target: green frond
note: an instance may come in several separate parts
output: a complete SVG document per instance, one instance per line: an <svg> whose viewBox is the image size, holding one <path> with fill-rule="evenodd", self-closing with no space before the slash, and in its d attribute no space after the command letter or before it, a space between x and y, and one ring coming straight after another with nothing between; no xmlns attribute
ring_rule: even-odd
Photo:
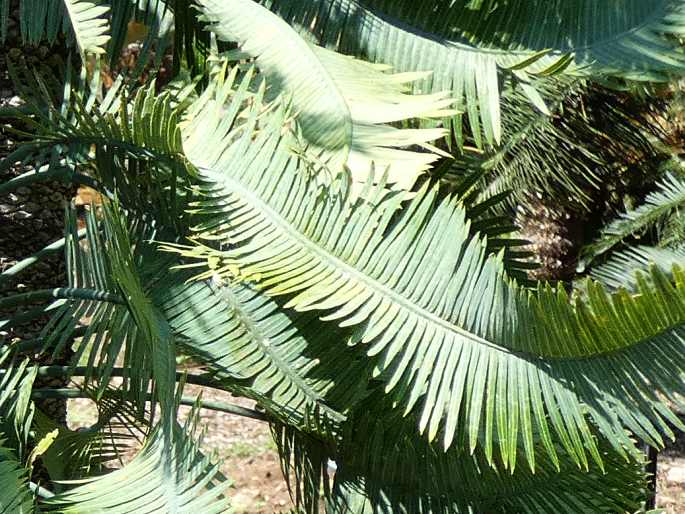
<svg viewBox="0 0 685 514"><path fill-rule="evenodd" d="M171 432L159 426L150 436L143 447L133 460L120 469L103 476L78 482L77 487L44 501L45 505L61 513L81 513L104 512L115 514L128 514L132 512L169 513L229 513L229 503L224 494L230 484L218 471L219 464L214 464L200 452L200 440L196 439L199 417L196 410L188 419L183 428L177 427Z"/></svg>
<svg viewBox="0 0 685 514"><path fill-rule="evenodd" d="M423 146L447 134L443 129L398 129L388 124L415 118L445 118L455 113L447 108L454 102L446 94L408 95L408 85L423 77L426 73L390 74L388 66L372 64L333 52L305 41L283 20L251 0L224 2L216 0L202 0L200 4L205 18L211 23L210 28L220 39L238 43L243 51L254 57L274 94L285 93L292 103L292 109L310 153L336 175L347 167L360 188L366 181L372 168L389 171L388 182L404 189L410 189L419 174L429 168L429 164L439 157L433 150L420 152L408 149L414 146Z"/></svg>
<svg viewBox="0 0 685 514"><path fill-rule="evenodd" d="M19 360L13 354L11 347L0 346L0 438L13 447L20 459L25 457L29 434L34 412L34 408L31 398L31 389L36 376L36 368L29 365L29 361L25 359Z"/></svg>
<svg viewBox="0 0 685 514"><path fill-rule="evenodd" d="M584 471L578 469L569 461L562 461L559 471L546 457L544 448L536 448L540 463L534 474L526 469L517 469L514 474L498 471L479 456L470 456L459 449L443 453L416 439L406 421L390 417L379 420L361 413L338 455L334 487L327 505L330 514L380 514L399 512L410 514L510 513L569 514L607 512L634 512L639 509L646 487L646 478L639 463L628 463L605 446L601 452L607 468L605 473L595 469Z"/></svg>
<svg viewBox="0 0 685 514"><path fill-rule="evenodd" d="M584 248L582 257L585 263L589 263L596 258L610 250L630 236L642 233L652 227L685 204L685 181L670 172L657 185L657 190L647 196L644 203L637 208L627 212L603 229L599 238L595 243Z"/></svg>
<svg viewBox="0 0 685 514"><path fill-rule="evenodd" d="M643 246L636 246L616 253L605 263L591 269L591 277L613 290L624 288L634 291L637 289L637 272L647 270L650 265L655 265L671 280L673 267L685 263L685 246L673 249Z"/></svg>
<svg viewBox="0 0 685 514"><path fill-rule="evenodd" d="M106 50L105 46L110 39L110 29L107 19L110 9L102 0L63 0L65 8L72 26L77 46L84 60L88 54L104 54Z"/></svg>
<svg viewBox="0 0 685 514"><path fill-rule="evenodd" d="M98 410L98 419L94 425L85 429L73 430L59 425L39 411L35 420L35 430L41 437L57 429L57 437L44 454L40 458L53 481L80 479L100 475L107 471L106 464L122 464L125 453L130 453L143 438L145 434L141 429L143 423L137 419L135 408L106 394L96 403ZM54 489L62 487L58 483Z"/></svg>
<svg viewBox="0 0 685 514"><path fill-rule="evenodd" d="M189 2L172 2L168 0L19 0L19 17L21 33L24 43L31 45L47 44L52 45L63 35L68 46L76 48L84 63L88 55L98 56L107 53L111 64L116 63L127 41L130 22L135 21L144 24L147 30L142 42L142 50L135 68L128 76L138 78L151 58L153 49L156 56L153 69L159 68L164 54L170 43L174 43L176 58L179 62L183 56L194 70L199 68L194 53L206 46L206 38L203 34L195 12L191 11ZM7 40L10 6L16 0L0 0L0 45Z"/></svg>
<svg viewBox="0 0 685 514"><path fill-rule="evenodd" d="M35 45L46 41L51 43L55 41L58 35L64 33L74 40L83 59L88 54L103 54L109 39L109 25L107 17L110 8L103 0L20 0L20 25L23 40L29 44ZM11 0L0 0L0 12L8 13L0 17L0 33L2 37L0 41L4 42L6 35L7 18L9 11Z"/></svg>
<svg viewBox="0 0 685 514"><path fill-rule="evenodd" d="M284 311L279 304L249 286L236 283L223 283L216 275L207 280L187 283L188 272L166 275L161 281L165 286L154 290L153 297L177 338L187 352L209 369L215 379L226 382L227 388L258 401L267 411L291 425L305 429L313 429L322 434L329 433L345 419L343 412L351 408L365 392L365 366L358 353L344 344L352 335L332 324L325 331L314 314Z"/></svg>
<svg viewBox="0 0 685 514"><path fill-rule="evenodd" d="M106 238L106 244L104 251L108 254L112 276L126 301L129 313L135 324L135 337L127 341L127 354L136 354L150 362L151 377L154 381L154 390L164 416L170 415L175 385L175 354L174 337L167 322L151 301L148 283L143 285L139 271L151 255L144 252L141 243L149 232L142 226L141 233L131 229L118 204L104 203L104 223ZM135 359L130 359L126 366L141 367ZM142 387L136 393L147 393L147 387Z"/></svg>
<svg viewBox="0 0 685 514"><path fill-rule="evenodd" d="M468 466L460 465L459 473L455 473L456 466L446 462L432 470L433 476L450 473L449 477L464 480L459 486L448 487L443 479L437 482L444 488L440 490L433 488L428 491L412 483L409 476L391 477L380 475L367 476L341 473L337 475L332 497L326 505L330 514L384 514L390 512L401 512L409 514L470 514L476 512L509 513L527 512L539 514L568 514L606 512L638 512L642 501L637 491L644 491L644 481L640 480L639 468L627 465L622 459L607 460L607 464L613 466L611 474L585 473L571 467L560 472L550 469L539 470L535 475L509 477L496 475L491 469L475 465ZM416 466L416 473L425 473L426 466Z"/></svg>
<svg viewBox="0 0 685 514"><path fill-rule="evenodd" d="M88 348L89 354L87 367L91 370L86 375L86 381L93 377L97 361L98 377L107 383L110 371L114 366L114 358L123 347L129 331L135 329L125 304L78 299L71 301L59 301L58 310L43 332L46 337L45 349L51 348L56 355L71 341L71 335L83 318L88 317L90 321L83 338L83 342L76 350L74 366ZM68 287L90 289L101 292L118 294L119 290L105 248L107 248L94 213L90 213L86 219L87 224L85 240L88 246L83 244L77 232L76 217L72 210L67 210L65 256L67 267ZM100 345L105 345L105 351L100 351ZM110 338L104 337L109 332Z"/></svg>
<svg viewBox="0 0 685 514"><path fill-rule="evenodd" d="M320 514L322 505L321 499L330 497L330 481L328 467L331 450L319 440L312 438L290 426L277 424L271 424L271 431L278 450L282 471L296 508L304 514Z"/></svg>
<svg viewBox="0 0 685 514"><path fill-rule="evenodd" d="M343 436L334 450L292 429L276 426L273 430L284 466L284 475L296 476L294 496L303 512L316 514L320 500L325 499L329 514L382 514L398 512L409 514L440 514L498 512L564 513L631 512L638 510L646 492L646 478L641 462L627 462L602 443L601 453L607 468L606 473L594 468L587 471L579 470L569 459L562 459L559 469L548 460L544 448L536 445L535 452L542 463L534 473L521 468L512 473L502 472L478 454L471 456L461 448L454 448L444 453L428 443L415 437L413 416L404 417L380 397L376 396L358 407L344 426ZM330 458L335 458L334 487L326 470L331 464Z"/></svg>
<svg viewBox="0 0 685 514"><path fill-rule="evenodd" d="M33 495L29 488L26 470L17 460L13 452L4 446L6 442L0 438L0 512L4 514L32 514L36 512Z"/></svg>
<svg viewBox="0 0 685 514"><path fill-rule="evenodd" d="M506 211L514 193L510 190L488 196L483 194L483 185L487 172L477 165L472 166L462 166L463 160L444 159L431 173L431 179L439 184L439 198L451 197L458 200L463 206L467 217L471 222L470 231L472 235L480 234L486 241L487 253L502 253L502 260L508 275L523 284L534 284L528 278L529 271L539 266L532 260L533 254L524 247L531 245L529 241L518 238L518 227L513 224L511 217Z"/></svg>
<svg viewBox="0 0 685 514"><path fill-rule="evenodd" d="M64 14L64 5L62 0L23 0L19 3L20 11L20 25L22 38L24 42L35 46L45 39L50 42L54 42L58 35L68 29L68 24L64 25L65 18ZM8 4L9 9L10 0L2 0L2 2Z"/></svg>
<svg viewBox="0 0 685 514"><path fill-rule="evenodd" d="M657 100L642 103L626 95L573 78L557 77L537 81L538 88L549 105L550 115L531 111L523 94L518 88L503 91L503 120L504 142L494 151L476 152L465 149L464 155L457 158L456 167L471 169L475 167L485 170L485 179L481 182L483 198L506 191L512 191L506 202L509 207L530 205L535 195L554 198L566 203L579 206L585 210L591 208L592 195L607 178L618 176L624 172L622 168L634 163L641 173L656 168L664 158L654 141L662 136L655 127L653 117L665 108ZM638 172L630 168L625 174Z"/></svg>
<svg viewBox="0 0 685 514"><path fill-rule="evenodd" d="M123 365L129 370L123 385L129 400L136 404L142 413L148 400L147 392L154 381L158 401L163 403L162 410L168 412L172 395L170 391L175 383L175 369L173 339L165 323L148 298L148 290L143 288L139 275L145 261L152 264L143 241L154 238L156 230L140 221L129 226L118 204L104 204L104 218L101 226L93 209L87 217L85 245L77 235L74 211L67 211L67 241L65 249L69 286L104 293L91 298L60 301L57 312L43 330L47 348L51 348L56 356L66 344L71 344L74 331L83 318L88 318L89 322L79 341L74 344L73 366L85 358L85 382L96 381L98 399L104 393L110 382L112 371L119 356L123 357ZM108 300L112 295L124 301L115 302Z"/></svg>
<svg viewBox="0 0 685 514"><path fill-rule="evenodd" d="M44 108L36 108L31 116L17 116L20 121L35 132L31 140L20 145L2 164L17 161L28 164L46 162L47 170L39 173L50 173L57 158L61 158L73 168L88 169L96 186L105 195L115 192L123 207L154 224L182 234L189 223L185 212L189 196L186 177L194 173L183 151L179 123L184 107L167 93L158 95L153 82L148 87L140 88L131 99L113 90L100 102L82 100L79 92L74 92L62 107L49 105ZM35 105L41 105L45 100L35 99Z"/></svg>
<svg viewBox="0 0 685 514"><path fill-rule="evenodd" d="M457 109L467 113L472 132L480 147L485 143L493 145L501 140L500 75L512 76L527 88L532 103L540 104L530 77L565 72L589 76L616 75L636 80L664 80L669 74L683 71L683 57L673 36L685 34L685 8L679 0L662 0L646 3L641 0L621 0L619 4L587 1L570 3L559 0L520 0L487 4L492 8L473 9L473 3L467 0L420 3L404 0L261 0L262 4L270 8L304 34L309 34L321 45L390 65L402 72L434 70L434 74L415 84L415 90L424 93L451 90L458 100ZM461 131L459 124L456 128L458 139Z"/></svg>
<svg viewBox="0 0 685 514"><path fill-rule="evenodd" d="M168 93L157 94L154 83L137 90L136 94L130 99L122 95L118 89L109 92L101 102L96 102L94 97L98 92L71 91L63 105L53 105L43 92L39 81L40 90L27 98L33 108L30 116L17 113L17 119L34 131L33 138L19 146L16 156L10 155L8 159L18 160L22 156L30 155L38 149L58 145L61 152L74 158L88 155L87 149L90 145L109 146L125 152L127 156L140 159L158 159L170 169L175 157L183 164L182 148L178 123L183 106L176 105Z"/></svg>
<svg viewBox="0 0 685 514"><path fill-rule="evenodd" d="M189 157L198 166L201 181L197 215L206 220L197 226L197 233L221 248L200 247L188 255L203 256L225 276L253 281L270 297L287 297L285 307L300 311L318 311L323 321L335 321L342 326L359 326L368 355L374 357L374 373L405 413L417 413L420 432L450 448L458 431L465 431L470 451L481 447L492 460L494 434L498 434L498 452L504 464L514 469L518 445L522 443L529 464L534 467L534 431L538 433L553 462L557 459L555 443L560 443L577 463L587 468L588 456L601 463L593 426L623 455L633 447L625 429L656 446L662 446L660 431L671 435L670 423L685 429L671 411L671 401L679 402L685 370L678 365L684 352L685 288L682 272L674 268L675 286L656 269L652 270L653 284L642 284L634 297L622 291L611 296L595 283L588 284L588 301L571 302L563 289L541 286L534 294L516 285L505 274L501 256L487 253L487 241L471 234L465 208L450 197L436 203L437 190L427 184L407 203L397 194L375 202L350 201L343 195L318 195L316 185L298 170L303 163L290 152L292 139L282 130L288 115L283 106L266 111L259 96L250 96L250 109L237 119L247 95L245 86L235 90L216 121L216 106L208 103L203 119L201 144L185 144ZM371 189L368 198L379 196L383 184Z"/></svg>

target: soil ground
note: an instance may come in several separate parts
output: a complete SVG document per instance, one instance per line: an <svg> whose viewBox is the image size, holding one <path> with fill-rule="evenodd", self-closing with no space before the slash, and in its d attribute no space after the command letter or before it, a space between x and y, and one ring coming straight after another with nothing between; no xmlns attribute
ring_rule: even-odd
<svg viewBox="0 0 685 514"><path fill-rule="evenodd" d="M206 429L204 448L207 453L216 452L216 458L222 462L222 472L232 481L231 498L236 514L286 514L293 508L280 468L275 446L266 423L234 415L205 409L201 411L201 426ZM682 436L673 443L669 443L665 450L659 454L658 465L657 506L669 514L685 514L685 436ZM95 419L95 410L88 399L71 400L68 407L69 425L73 428L90 425ZM206 389L201 393L204 400L227 402L252 408L253 403L247 399L236 398L225 392ZM199 392L199 387L188 385L184 391L185 395L196 396Z"/></svg>
<svg viewBox="0 0 685 514"><path fill-rule="evenodd" d="M206 430L203 446L204 451L208 454L215 452L215 459L222 463L221 468L224 475L233 483L229 493L235 514L284 514L290 512L293 506L282 475L275 445L266 423L226 413L203 409L200 414L200 427ZM69 400L68 411L68 423L71 429L90 426L95 420L97 416L93 405L89 399ZM201 392L203 400L220 401L248 407L255 405L251 401L241 398L236 398L225 392L205 389ZM197 386L187 385L184 391L184 396L196 396L200 391ZM181 407L182 412L188 412L189 408Z"/></svg>
<svg viewBox="0 0 685 514"><path fill-rule="evenodd" d="M679 433L679 437L672 443L669 443L664 451L659 454L658 461L657 486L657 507L665 509L668 514L685 514L685 436Z"/></svg>

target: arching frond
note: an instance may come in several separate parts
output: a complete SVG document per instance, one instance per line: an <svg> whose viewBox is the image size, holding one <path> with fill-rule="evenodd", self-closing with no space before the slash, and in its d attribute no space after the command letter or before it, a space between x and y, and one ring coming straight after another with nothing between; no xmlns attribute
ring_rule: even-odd
<svg viewBox="0 0 685 514"><path fill-rule="evenodd" d="M364 382L354 373L361 369L344 358L345 368L337 369L339 356L353 353L342 345L332 345L329 338L346 340L350 335L333 329L328 336L313 324L316 316L280 313L276 303L245 287L208 282L204 284L183 284L187 276L175 277L162 272L162 276L147 276L150 290L174 331L197 358L201 357L215 373L232 381L234 391L236 379L243 384L242 393L255 399L298 426L327 422L334 425L345 417L335 409L351 406L353 397L363 390ZM47 123L45 145L51 138L71 140L75 151L88 140L95 144L95 175L108 189L116 191L129 211L128 220L139 220L130 227L133 233L149 224L151 230L139 237L136 246L141 267L153 269L158 261L162 268L174 263L155 253L155 247L141 242L146 238L175 238L183 235L189 222L185 212L180 169L192 175L192 166L181 152L176 123L180 112L171 108L168 99L156 97L153 87L139 91L129 107L122 101L119 110L96 117L100 123L75 124L64 121L53 128ZM100 375L100 395L106 386L115 360L111 355L123 352L128 340L138 338L138 333L126 308L97 304L88 330L77 350L78 355L89 355L87 379ZM74 260L71 267L81 269L84 277L101 272L104 280L117 274L111 269L107 240L90 218L87 248L76 245L73 234L67 247L81 257L82 264ZM132 357L142 373L150 374L149 361L144 356ZM90 271L84 269L96 255L104 260ZM80 317L70 310L65 318L75 322ZM116 292L118 285L112 280L105 288ZM77 110L81 115L77 121L85 120L88 113ZM327 375L316 368L333 367ZM245 352L252 352L253 360L243 359ZM86 279L79 287L94 287ZM112 338L98 337L102 333L112 333ZM143 374L134 383L144 385ZM176 177L180 182L174 191Z"/></svg>
<svg viewBox="0 0 685 514"><path fill-rule="evenodd" d="M288 296L287 307L300 311L317 310L324 320L361 328L368 355L375 357L375 373L405 412L417 412L420 431L450 447L459 431L465 431L469 449L481 448L492 459L495 433L504 465L515 466L517 445L522 444L529 463L534 466L534 427L554 463L557 458L554 442L559 442L577 463L587 466L587 454L602 462L591 425L612 442L620 455L633 446L624 429L658 446L662 444L659 430L670 434L669 422L684 429L663 397L677 402L683 390L683 323L685 319L685 283L681 272L674 268L675 286L653 269L653 283L642 286L634 297L624 292L611 296L595 283L588 284L589 301L571 303L564 290L541 286L533 295L507 278L499 255L486 254L486 241L471 234L464 208L450 197L435 205L436 190L426 185L396 214L403 202L400 194L376 202L348 201L344 195L322 196L299 169L303 162L291 153L292 139L283 129L288 113L281 107L270 113L261 103L260 96L250 97L250 109L240 111L246 96L241 87L221 110L209 103L188 130L199 130L203 137L186 141L188 156L199 168L201 181L197 215L206 219L197 229L200 235L224 244L223 248L205 254L214 267L228 276L255 281L268 296Z"/></svg>
<svg viewBox="0 0 685 514"><path fill-rule="evenodd" d="M636 246L614 254L606 263L591 269L591 276L611 289L615 290L622 288L634 291L638 288L637 277L637 272L647 270L650 265L655 265L671 279L674 266L678 265L682 266L685 261L685 247L676 248L674 249L642 246Z"/></svg>
<svg viewBox="0 0 685 514"><path fill-rule="evenodd" d="M109 31L109 24L106 17L109 12L109 7L101 0L63 0L65 8L72 26L78 48L83 58L88 54L101 54L105 53L105 46L108 42L110 38Z"/></svg>
<svg viewBox="0 0 685 514"><path fill-rule="evenodd" d="M230 485L218 471L218 464L214 464L200 452L200 440L196 440L198 417L195 412L188 419L184 427L178 427L171 431L158 427L132 461L122 468L104 476L84 481L77 487L45 501L46 505L61 513L104 512L116 514L127 514L134 512L224 513L229 512L229 500L223 496Z"/></svg>
<svg viewBox="0 0 685 514"><path fill-rule="evenodd" d="M344 412L351 408L365 391L365 365L356 362L355 351L346 347L345 342L350 339L350 332L331 326L329 330L322 330L316 316L311 313L296 313L283 311L280 305L247 285L223 283L215 280L187 283L188 274L168 275L159 282L165 284L154 292L154 298L172 329L188 352L210 370L216 380L227 380L226 387L261 402L268 411L292 425L305 429L315 426L321 434L329 432L345 419Z"/></svg>
<svg viewBox="0 0 685 514"><path fill-rule="evenodd" d="M344 165L351 170L353 180L362 184L366 181L372 168L379 170L389 169L388 182L409 190L420 172L425 171L438 156L432 151L419 152L402 148L426 144L445 135L446 131L439 129L398 129L387 124L414 118L441 118L455 113L447 108L453 103L448 94L408 95L407 85L426 74L389 74L387 66L372 64L333 52L305 41L282 19L251 0L224 2L217 0L202 0L200 4L212 31L224 40L238 42L242 50L253 56L275 94L284 93L290 97L298 125L312 155L326 164L333 174L341 173Z"/></svg>
<svg viewBox="0 0 685 514"><path fill-rule="evenodd" d="M538 448L540 464L534 474L524 468L511 474L493 469L481 458L456 450L443 453L416 439L402 420L390 418L374 420L362 415L345 440L345 446L338 456L334 487L327 504L330 514L384 514L390 512L414 514L505 513L575 514L583 512L634 512L639 509L645 489L645 477L639 463L628 463L607 448L603 448L602 455L607 467L606 474L594 468L587 472L577 469L571 462L563 461L559 471L545 457L545 449Z"/></svg>
<svg viewBox="0 0 685 514"><path fill-rule="evenodd" d="M490 8L475 9L469 0L422 3L403 0L260 0L264 4L306 34L310 34L321 44L350 54L366 56L376 62L390 64L399 71L435 70L434 74L415 85L416 90L424 92L452 90L460 102L456 107L467 112L472 131L480 146L482 138L491 145L501 140L498 74L511 71L525 86L531 74L548 74L562 71L572 64L570 71L586 74L615 74L637 80L664 79L666 75L683 69L683 56L670 36L685 33L685 8L679 0L663 0L647 3L640 0L621 0L618 4L587 0L576 2L536 0L489 3ZM540 98L538 93L530 93L532 99Z"/></svg>
<svg viewBox="0 0 685 514"><path fill-rule="evenodd" d="M50 105L43 106L44 100L36 99L37 107L31 116L17 115L19 120L34 130L33 139L22 144L7 157L6 162L45 163L47 172L62 165L62 158L72 168L87 169L104 189L103 193L116 192L123 208L130 210L137 217L182 234L189 223L185 209L190 196L186 188L188 175L192 175L192 168L183 152L179 123L183 107L167 93L158 95L153 82L148 87L140 88L131 99L112 90L101 102L83 100L77 91L59 110ZM95 148L94 157L90 149Z"/></svg>
<svg viewBox="0 0 685 514"><path fill-rule="evenodd" d="M637 208L626 213L603 229L599 239L593 244L586 247L583 251L584 260L587 264L599 256L605 253L630 236L641 233L653 226L678 209L685 205L685 182L674 174L668 173L657 185L657 190L647 196L644 203Z"/></svg>
<svg viewBox="0 0 685 514"><path fill-rule="evenodd" d="M174 35L175 48L179 61L183 54L190 66L198 64L192 56L194 50L200 50L206 39L203 35L195 13L189 10L189 2L173 2L169 0L21 0L16 2L19 6L19 22L22 40L29 45L54 44L62 34L68 46L76 48L84 63L87 55L100 55L107 53L112 64L117 62L122 50L129 42L129 22L136 22L145 27L142 36L142 51L132 75L138 77L152 57L151 49L156 53L155 68L159 67L163 56ZM16 0L0 0L0 45L7 40L11 4Z"/></svg>
<svg viewBox="0 0 685 514"><path fill-rule="evenodd" d="M502 260L508 275L524 284L529 284L528 274L530 270L538 267L537 263L531 261L532 253L524 248L530 244L527 240L517 238L518 227L512 223L510 216L502 212L510 200L511 192L507 191L487 197L482 194L482 184L485 174L485 170L476 166L459 169L461 164L453 160L445 160L434 170L432 178L439 180L441 194L458 198L465 210L467 216L472 222L470 229L472 234L479 234L486 239L488 253L502 253ZM460 170L455 174L455 168Z"/></svg>
<svg viewBox="0 0 685 514"><path fill-rule="evenodd" d="M75 349L74 366L83 356L87 354L87 366L86 381L93 379L97 367L97 377L103 392L107 385L117 356L124 350L126 340L131 338L135 339L136 327L125 303L112 303L104 301L76 300L59 302L59 307L51 321L45 328L46 341L45 346L57 354L70 342L72 333L84 317L90 320L81 342ZM86 246L82 244L77 234L75 212L68 211L65 254L68 274L68 286L72 288L89 289L116 295L120 293L108 254L106 240L101 232L95 214L91 213L87 218ZM144 376L149 377L149 367L144 359L140 359L131 371L137 375L135 382L142 381Z"/></svg>
<svg viewBox="0 0 685 514"><path fill-rule="evenodd" d="M329 459L331 450L319 440L309 437L290 426L277 424L271 424L271 431L278 450L282 471L297 511L306 514L319 514L323 505L322 498L330 497Z"/></svg>
<svg viewBox="0 0 685 514"><path fill-rule="evenodd" d="M83 58L88 54L103 54L110 38L109 34L110 30L107 16L110 9L105 0L20 0L20 24L22 36L25 42L35 45L45 41L54 42L57 36L62 33L72 36ZM7 14L0 16L0 41L4 41L6 34ZM0 12L9 12L11 0L0 0Z"/></svg>
<svg viewBox="0 0 685 514"><path fill-rule="evenodd" d="M88 427L75 430L60 425L38 410L34 423L34 428L38 438L44 437L48 434L57 431L57 435L51 445L40 457L53 482L65 480L77 480L99 475L108 470L106 466L113 464L122 464L126 453L131 454L143 440L148 431L146 420L141 420L135 406L125 402L115 389L108 389L98 400L95 396L96 392L85 387L97 409L97 419L94 424ZM62 487L58 483L56 488Z"/></svg>
<svg viewBox="0 0 685 514"><path fill-rule="evenodd" d="M358 407L344 426L343 436L334 450L294 430L278 426L273 430L286 471L296 474L295 492L298 504L306 514L317 513L319 502L325 498L329 514L385 514L389 512L401 512L409 514L441 514L495 512L530 512L575 514L581 512L633 512L638 509L645 494L646 478L641 462L626 462L603 443L601 451L607 468L605 473L594 467L587 471L580 470L567 459L563 459L558 470L546 457L544 448L537 446L535 450L543 464L533 473L526 469L518 469L513 473L503 472L485 461L482 455L470 455L460 447L443 452L423 440L415 438L413 416L405 418L380 397L376 396ZM336 470L333 478L326 471L332 464Z"/></svg>
<svg viewBox="0 0 685 514"><path fill-rule="evenodd" d="M34 413L34 406L31 400L31 391L36 375L36 368L30 365L27 359L20 360L13 356L12 349L0 346L0 439L14 449L20 459L25 457L31 425Z"/></svg>
<svg viewBox="0 0 685 514"><path fill-rule="evenodd" d="M534 78L562 72L655 81L683 68L685 57L675 40L685 34L685 5L682 0L618 0L614 2L547 0L464 0L425 2L402 0L199 0L218 37L238 44L257 63L211 70L208 86L179 124L182 109L152 86L140 90L132 103L112 93L101 102L65 91L64 109L27 108L22 119L38 135L0 165L48 160L91 169L106 198L100 212L90 211L84 242L77 236L74 212L67 212L68 287L0 298L0 307L49 298L58 313L42 334L55 352L74 343L75 361L86 360L86 386L107 408L114 362L123 362L122 398L137 419L147 419L147 404L161 408L160 422L131 463L103 477L81 477L117 452L117 442L101 444L106 414L86 434L62 430L44 456L49 473L79 478L39 506L59 512L228 512L227 484L199 448L196 411L182 429L177 423L181 389L175 390L175 349L178 342L228 389L260 401L273 428L286 477L294 471L296 503L310 514L317 514L322 490L331 514L449 514L457 512L614 512L638 509L644 481L636 439L658 448L685 425L673 411L685 406L685 278L681 255L638 251L627 262L652 264L613 293L591 280L573 298L562 288L517 283L519 245L501 219L484 216L498 196L477 205L429 180L406 192L439 151L427 144L444 131L399 129L388 124L423 118L433 127L451 115L449 90L468 114L474 143L490 152L502 140L500 94L506 78L546 116L549 110ZM197 28L187 2L110 0L113 43L107 43L107 13L98 0L24 0L22 31L31 41L54 38L69 14L82 55L119 47L129 18L142 11L154 18L146 49L157 35L168 7L175 15L175 58L185 48L189 65L196 48L184 37ZM33 412L30 397L35 370L12 361L0 346L0 442L19 449L17 458L0 448L0 510L34 510L20 467ZM326 189L312 170L352 168L355 184L334 177ZM527 149L564 137L541 117L545 133ZM330 456L339 464L333 490L329 488L327 467ZM179 257L160 251L160 240L187 257L175 271ZM54 432L39 419L32 426L35 437ZM7 2L0 0L0 25L6 20ZM74 469L59 467L59 458L74 460ZM88 319L77 342L74 327ZM616 265L605 274L617 283ZM193 246L180 246L191 232ZM563 156L571 162L576 145Z"/></svg>
<svg viewBox="0 0 685 514"><path fill-rule="evenodd" d="M657 99L643 102L627 95L570 77L559 77L537 81L539 91L547 101L551 113L547 114L531 111L521 91L516 88L504 90L503 113L504 142L496 150L482 153L465 150L465 155L457 158L456 166L471 168L475 166L485 170L485 178L482 182L482 196L486 197L506 191L512 191L507 202L509 206L530 204L533 197L538 194L589 210L592 204L593 194L607 178L621 176L623 168L632 164L641 171L655 171L665 157L654 142L661 135L654 123L654 116L665 107ZM630 168L625 174L634 172Z"/></svg>
<svg viewBox="0 0 685 514"><path fill-rule="evenodd" d="M102 227L93 209L87 217L85 245L77 235L74 212L68 210L66 256L69 285L66 291L83 291L93 293L76 295L57 301L58 309L43 331L46 339L45 346L57 354L73 339L74 330L84 317L89 321L78 342L73 345L75 354L72 361L74 368L81 359L85 359L85 379L87 384L94 380L97 386L96 397L100 397L108 387L116 361L121 357L127 372L123 386L127 399L135 404L142 414L149 399L148 392L154 383L155 399L162 403L162 411L169 412L170 391L175 383L175 371L173 339L165 323L148 298L148 292L142 284L139 274L144 262L154 265L142 242L155 236L154 225L145 225L141 220L124 229L126 218L118 205L105 203Z"/></svg>

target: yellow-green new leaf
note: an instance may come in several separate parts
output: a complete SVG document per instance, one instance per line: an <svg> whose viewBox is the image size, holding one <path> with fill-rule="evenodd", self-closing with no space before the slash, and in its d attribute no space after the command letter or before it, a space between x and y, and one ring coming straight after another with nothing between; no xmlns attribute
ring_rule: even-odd
<svg viewBox="0 0 685 514"><path fill-rule="evenodd" d="M44 454L50 447L54 442L58 435L59 431L60 430L56 429L47 434L42 438L38 442L34 448L29 455L27 467L32 470L36 459Z"/></svg>
<svg viewBox="0 0 685 514"><path fill-rule="evenodd" d="M424 77L427 73L390 74L388 66L369 63L333 52L307 42L282 19L251 0L201 0L200 5L212 31L222 40L238 42L242 50L255 58L275 94L285 93L291 98L292 108L311 155L323 163L336 175L346 166L350 169L355 183L364 184L372 168L389 171L389 183L405 189L411 187L417 176L439 157L435 151L420 152L400 149L417 145L422 146L445 135L442 129L401 130L386 124L416 118L440 118L453 115L454 111L448 109L453 102L445 92L428 95L410 95L408 85Z"/></svg>

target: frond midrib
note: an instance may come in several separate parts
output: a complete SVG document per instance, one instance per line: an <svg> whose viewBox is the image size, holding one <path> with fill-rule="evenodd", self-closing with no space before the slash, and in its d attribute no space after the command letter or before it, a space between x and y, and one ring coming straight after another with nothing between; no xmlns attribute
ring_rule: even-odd
<svg viewBox="0 0 685 514"><path fill-rule="evenodd" d="M283 219L282 215L236 179L213 171L207 168L201 168L219 182L224 183L227 190L234 191L253 207L261 212L267 219L308 251L314 254L323 262L328 262L330 266L364 284L382 297L388 298L405 309L429 323L436 325L445 331L454 333L475 344L484 346L494 351L532 362L542 359L549 363L579 362L608 357L643 344L647 344L669 332L676 330L685 324L683 320L664 327L659 331L639 340L635 340L613 349L580 355L537 354L533 352L516 350L497 344L452 323L423 308L374 278L360 271L307 237L291 223ZM502 277L514 295L521 292L517 285ZM523 294L531 294L524 291Z"/></svg>
<svg viewBox="0 0 685 514"><path fill-rule="evenodd" d="M265 342L266 337L253 321L233 292L230 287L220 286L218 296L223 303L230 307L237 316L239 321L252 336L252 341L256 343L264 354L268 355L269 360L276 366L280 373L297 386L308 398L312 403L321 407L329 414L335 414L339 421L340 415L325 405L325 398L314 390L297 374L291 373L288 364L273 349L270 345ZM217 287L207 284L211 290L215 291Z"/></svg>
<svg viewBox="0 0 685 514"><path fill-rule="evenodd" d="M227 189L236 191L250 202L251 206L262 212L273 223L296 240L309 251L317 255L321 260L330 262L333 266L363 283L367 283L382 295L389 298L425 319L440 326L445 330L455 332L476 343L484 345L500 351L520 356L537 357L533 354L514 351L491 342L448 322L425 309L413 303L372 277L361 272L338 257L326 251L319 245L312 241L282 218L281 214L278 212L238 181L225 175L220 175L211 170L203 169L209 172L221 182L230 184Z"/></svg>

